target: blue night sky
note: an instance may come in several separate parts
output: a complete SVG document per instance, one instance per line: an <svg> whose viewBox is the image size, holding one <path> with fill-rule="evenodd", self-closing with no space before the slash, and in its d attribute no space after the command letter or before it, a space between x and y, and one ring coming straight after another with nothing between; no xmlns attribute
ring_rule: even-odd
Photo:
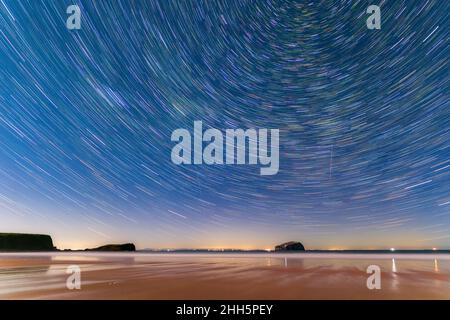
<svg viewBox="0 0 450 320"><path fill-rule="evenodd" d="M450 1L234 1L0 0L0 232L34 232L51 234L58 248L80 248L118 242L134 242L140 248L268 248L288 240L301 240L307 248L450 248L450 124L449 41ZM171 162L171 133L179 127L192 131L195 119L203 121L203 128L280 128L280 169L277 175L261 176L257 165L176 165ZM381 6L382 30L368 30L366 8L370 3ZM66 7L77 3L81 10L81 30L66 29Z"/></svg>

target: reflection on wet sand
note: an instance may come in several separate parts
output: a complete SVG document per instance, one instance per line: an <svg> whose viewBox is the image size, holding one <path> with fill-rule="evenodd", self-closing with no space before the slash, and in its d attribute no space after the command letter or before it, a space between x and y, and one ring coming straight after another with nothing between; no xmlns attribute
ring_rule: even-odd
<svg viewBox="0 0 450 320"><path fill-rule="evenodd" d="M0 254L0 299L7 299L450 299L450 255L388 254L384 255L360 254L182 254L128 253L107 254L103 253L79 253ZM66 271L69 265L78 265L81 270L81 290L67 290L66 285L67 276ZM381 268L381 290L370 290L366 287L367 267L374 264Z"/></svg>

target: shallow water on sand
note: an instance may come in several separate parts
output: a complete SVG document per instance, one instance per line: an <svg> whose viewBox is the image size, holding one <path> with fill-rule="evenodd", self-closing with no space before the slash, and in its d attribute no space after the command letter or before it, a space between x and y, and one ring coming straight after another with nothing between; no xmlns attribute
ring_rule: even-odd
<svg viewBox="0 0 450 320"><path fill-rule="evenodd" d="M0 253L0 299L450 299L450 254L339 254L323 253L281 254L269 253L265 254L197 253L190 254L172 253L84 253L80 252L60 253ZM81 270L81 290L70 290L66 288L67 268L76 264ZM369 265L378 265L381 270L381 290L369 290L366 285L369 275L366 271Z"/></svg>

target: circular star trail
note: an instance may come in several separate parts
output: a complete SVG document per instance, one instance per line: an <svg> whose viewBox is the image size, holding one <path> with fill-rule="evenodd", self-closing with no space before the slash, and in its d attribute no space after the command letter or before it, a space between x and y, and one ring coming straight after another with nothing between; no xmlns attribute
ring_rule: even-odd
<svg viewBox="0 0 450 320"><path fill-rule="evenodd" d="M369 30L366 25L368 1L14 1L0 0L0 214L2 230L53 233L60 247L78 246L110 240L135 240L140 247L260 247L286 240L302 240L309 248L450 247L450 191L449 20L450 4L446 1L381 1L381 30ZM180 127L192 131L194 121L202 120L204 128L275 128L280 130L280 170L276 176L260 176L257 166L209 165L177 166L171 162L171 133ZM72 4L80 5L81 30L66 29L66 7Z"/></svg>

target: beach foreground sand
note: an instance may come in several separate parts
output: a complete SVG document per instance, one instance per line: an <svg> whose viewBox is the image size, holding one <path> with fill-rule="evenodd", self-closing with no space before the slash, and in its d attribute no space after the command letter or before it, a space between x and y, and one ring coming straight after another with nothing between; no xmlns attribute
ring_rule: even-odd
<svg viewBox="0 0 450 320"><path fill-rule="evenodd" d="M0 299L450 299L450 255L440 254L314 254L310 253L304 254L181 254L169 253L165 254L145 253L72 253L0 253ZM369 276L366 272L368 265L378 265L381 270L381 290L368 290L366 283ZM65 273L70 265L79 265L81 272L81 290L69 290L65 284L70 274Z"/></svg>

